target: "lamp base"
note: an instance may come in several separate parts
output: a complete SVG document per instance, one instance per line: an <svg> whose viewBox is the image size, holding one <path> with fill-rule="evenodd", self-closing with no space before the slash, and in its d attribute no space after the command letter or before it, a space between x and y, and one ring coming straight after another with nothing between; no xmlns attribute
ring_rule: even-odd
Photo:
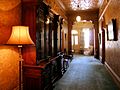
<svg viewBox="0 0 120 90"><path fill-rule="evenodd" d="M22 66L23 62L22 55L21 51L22 45L18 45L19 49L19 90L23 90L23 74L22 71L23 73Z"/></svg>

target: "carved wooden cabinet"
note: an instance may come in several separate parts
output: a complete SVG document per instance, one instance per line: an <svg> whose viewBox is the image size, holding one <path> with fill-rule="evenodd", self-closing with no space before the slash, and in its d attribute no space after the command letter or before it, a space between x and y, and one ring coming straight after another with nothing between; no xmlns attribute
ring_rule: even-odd
<svg viewBox="0 0 120 90"><path fill-rule="evenodd" d="M55 81L59 79L62 75L61 69L62 71L61 64L61 58L62 57L58 56L56 57L55 57L45 61L42 61L40 65L36 66L28 65L23 65L23 83L24 81L23 86L23 90L51 90L53 89L53 85Z"/></svg>
<svg viewBox="0 0 120 90"><path fill-rule="evenodd" d="M63 24L59 22L59 15L55 15L50 9L51 8L42 1L44 0L22 0L22 25L26 25L30 27L30 34L35 44L35 48L34 49L30 49L33 47L29 46L23 47L23 56L24 60L23 71L23 90L52 90L53 84L58 78L62 76L61 67L61 58L58 54L57 56L58 50L60 51L61 50L61 46L58 47L58 41L61 42L60 35L58 35L58 30L59 29L61 29L60 25ZM48 18L50 22L48 23L47 24ZM34 53L34 57L31 58L31 57ZM61 31L59 30L59 31L60 33Z"/></svg>

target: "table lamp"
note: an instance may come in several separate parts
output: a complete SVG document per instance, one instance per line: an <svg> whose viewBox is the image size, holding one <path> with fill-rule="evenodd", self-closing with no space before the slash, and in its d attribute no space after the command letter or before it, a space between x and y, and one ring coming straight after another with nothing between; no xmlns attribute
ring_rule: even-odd
<svg viewBox="0 0 120 90"><path fill-rule="evenodd" d="M29 27L27 26L13 26L12 28L12 32L10 37L8 41L7 40L7 44L13 45L17 45L19 48L19 74L20 72L19 77L19 84L20 82L19 86L19 90L21 90L22 86L22 80L23 82L22 77L22 60L23 62L21 51L22 45L33 45L34 43L31 38L29 34Z"/></svg>

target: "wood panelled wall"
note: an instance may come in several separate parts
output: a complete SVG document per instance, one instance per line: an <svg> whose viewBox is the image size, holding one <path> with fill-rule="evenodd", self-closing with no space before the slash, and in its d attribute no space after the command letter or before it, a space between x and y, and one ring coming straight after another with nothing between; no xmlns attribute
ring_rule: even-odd
<svg viewBox="0 0 120 90"><path fill-rule="evenodd" d="M36 11L37 5L36 7L37 1L36 0L32 1L34 0L22 0L22 9L21 7L22 11L22 25L29 26L29 30L30 34L31 37L35 44L36 42ZM36 46L24 46L22 51L24 60L24 64L27 64L36 65Z"/></svg>
<svg viewBox="0 0 120 90"><path fill-rule="evenodd" d="M103 16L104 18L105 25L108 25L108 22L112 19L116 19L117 23L117 27L118 37L117 35L118 39L117 41L108 41L107 38L107 28L105 27L106 28L105 33L106 34L105 37L105 46L106 44L105 49L105 60L106 62L110 67L116 74L117 75L118 75L120 79L120 67L119 62L120 64L120 58L119 60L120 56L120 11L119 13L120 9L120 1L118 0L109 0L111 1L106 10Z"/></svg>

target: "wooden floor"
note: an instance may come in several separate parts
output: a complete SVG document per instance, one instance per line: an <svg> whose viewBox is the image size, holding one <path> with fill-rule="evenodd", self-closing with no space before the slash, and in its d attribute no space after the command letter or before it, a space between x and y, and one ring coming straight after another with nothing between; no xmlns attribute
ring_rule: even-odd
<svg viewBox="0 0 120 90"><path fill-rule="evenodd" d="M99 60L96 59L91 56L86 56L74 55L74 58L71 63L68 69L63 76L59 81L55 83L55 87L54 90L120 90L115 83L110 75L106 69L103 64L101 64Z"/></svg>

